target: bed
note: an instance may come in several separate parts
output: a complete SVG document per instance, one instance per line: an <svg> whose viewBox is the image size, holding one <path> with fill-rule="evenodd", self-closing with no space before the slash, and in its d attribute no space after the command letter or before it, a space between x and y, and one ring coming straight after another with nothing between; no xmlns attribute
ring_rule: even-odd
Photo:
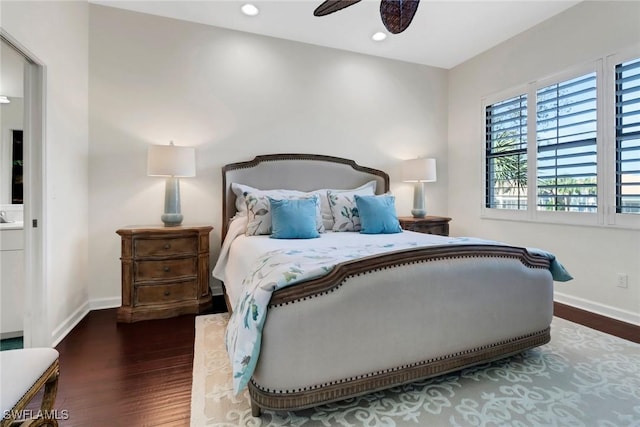
<svg viewBox="0 0 640 427"><path fill-rule="evenodd" d="M320 238L304 240L270 239L268 235L246 237L244 231L250 221L241 210L247 202L238 191L237 183L262 190L288 189L310 194L318 190L348 191L374 185L374 194L380 195L389 192L389 177L385 172L357 165L354 161L329 156L298 154L261 155L250 161L231 164L223 167L223 247L213 275L222 281L227 305L237 324L265 316L258 328L257 351L253 343L251 356L235 357L251 373L234 373L234 377L245 375L254 417L264 410L297 410L339 400L438 375L509 356L549 342L553 305L553 280L561 265L548 253L472 239L434 236L410 232L367 236L351 232L325 232ZM276 266L285 262L272 260L315 250L313 258L335 258L322 275L298 273L307 269L307 265L294 262L293 272L301 278L295 285L270 289L268 296L249 299L247 290L249 276L263 280L255 285L258 292L267 289L268 273L251 269L253 264ZM266 309L250 311L245 305L263 297ZM347 252L360 243L365 238L366 250L356 257ZM227 347L235 348L238 337L228 330ZM328 219L323 205L322 220Z"/></svg>

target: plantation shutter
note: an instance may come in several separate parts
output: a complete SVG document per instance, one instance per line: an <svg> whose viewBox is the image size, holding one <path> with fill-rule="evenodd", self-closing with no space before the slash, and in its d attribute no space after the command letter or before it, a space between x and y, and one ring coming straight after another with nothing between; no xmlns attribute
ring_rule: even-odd
<svg viewBox="0 0 640 427"><path fill-rule="evenodd" d="M526 210L527 189L527 97L525 94L487 106L485 111L486 123L486 152L485 156L486 164L486 183L485 206L488 208Z"/></svg>
<svg viewBox="0 0 640 427"><path fill-rule="evenodd" d="M542 88L537 91L537 111L536 132L537 154L537 210L550 211L597 212L597 142L596 72Z"/></svg>
<svg viewBox="0 0 640 427"><path fill-rule="evenodd" d="M615 75L616 79L616 101L615 105L616 115L616 213L640 214L640 59L616 65Z"/></svg>

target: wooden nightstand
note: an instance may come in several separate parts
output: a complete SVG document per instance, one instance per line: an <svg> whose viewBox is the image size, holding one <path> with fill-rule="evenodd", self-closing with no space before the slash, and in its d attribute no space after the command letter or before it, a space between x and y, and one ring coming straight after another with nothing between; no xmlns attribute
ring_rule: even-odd
<svg viewBox="0 0 640 427"><path fill-rule="evenodd" d="M165 318L191 313L199 313L210 306L212 299L209 287L209 234L214 227L208 226L180 226L176 227L150 226L148 227L127 227L116 231L121 237L122 289L122 305L117 312L117 322L134 322L142 320Z"/></svg>
<svg viewBox="0 0 640 427"><path fill-rule="evenodd" d="M429 234L433 234L445 236L449 236L449 222L452 218L435 216L425 216L424 218L404 217L398 217L399 221L402 228L405 230Z"/></svg>

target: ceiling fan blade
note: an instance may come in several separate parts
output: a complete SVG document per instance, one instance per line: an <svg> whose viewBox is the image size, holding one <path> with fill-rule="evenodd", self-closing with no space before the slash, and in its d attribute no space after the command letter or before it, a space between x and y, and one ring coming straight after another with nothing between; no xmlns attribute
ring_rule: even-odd
<svg viewBox="0 0 640 427"><path fill-rule="evenodd" d="M334 12L338 11L361 1L362 0L326 0L316 8L314 12L314 16L324 16Z"/></svg>
<svg viewBox="0 0 640 427"><path fill-rule="evenodd" d="M419 4L419 0L381 0L380 9L381 18L383 23L389 32L396 34L400 33L407 29L416 13Z"/></svg>

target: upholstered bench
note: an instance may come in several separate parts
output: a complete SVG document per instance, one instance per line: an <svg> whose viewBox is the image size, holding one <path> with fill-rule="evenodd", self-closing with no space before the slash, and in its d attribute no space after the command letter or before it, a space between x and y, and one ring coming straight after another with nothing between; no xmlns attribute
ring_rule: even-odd
<svg viewBox="0 0 640 427"><path fill-rule="evenodd" d="M20 426L58 426L53 409L56 395L59 375L58 352L51 348L30 348L28 349L10 350L0 352L0 401L2 413L1 427L11 426L15 425L14 420L23 421ZM45 387L43 399L39 411L25 411L25 408L42 387Z"/></svg>

